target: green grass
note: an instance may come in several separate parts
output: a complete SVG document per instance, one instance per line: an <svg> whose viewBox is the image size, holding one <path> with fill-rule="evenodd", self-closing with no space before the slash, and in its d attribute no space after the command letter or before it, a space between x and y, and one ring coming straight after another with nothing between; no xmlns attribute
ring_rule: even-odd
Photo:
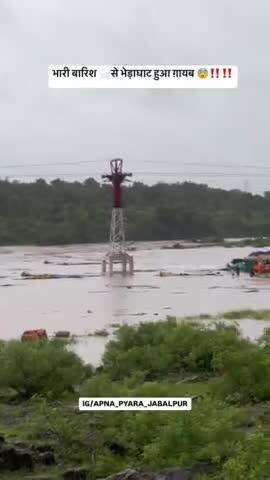
<svg viewBox="0 0 270 480"><path fill-rule="evenodd" d="M268 309L257 310L249 309L243 309L239 310L233 310L211 315L209 314L202 314L190 316L180 317L177 318L178 321L183 321L196 322L207 320L217 321L222 320L236 320L247 319L262 320L266 320L266 321L270 320L270 310ZM170 319L172 317L167 316L167 319Z"/></svg>
<svg viewBox="0 0 270 480"><path fill-rule="evenodd" d="M135 327L121 327L116 333L115 339L107 345L102 369L86 372L84 366L78 392L66 387L59 395L49 396L41 386L55 370L51 355L39 355L40 365L45 373L41 383L36 381L34 396L16 396L15 383L22 381L17 374L22 372L24 365L26 378L34 378L32 351L31 345L19 349L19 355L14 356L14 350L4 349L1 357L6 366L14 362L14 368L7 377L11 380L13 372L13 389L5 385L0 391L0 432L8 442L21 441L28 445L47 444L53 445L57 463L56 467L35 466L35 474L44 474L51 478L61 478L63 471L70 467L87 465L95 471L96 478L103 478L127 468L139 468L148 467L156 471L172 466L191 465L203 459L216 465L217 471L221 472L225 458L235 459L236 464L244 461L247 471L254 468L247 463L250 458L247 442L250 433L270 435L270 388L267 380L270 371L268 346L257 345L239 337L230 321L243 318L270 319L270 310L235 310L216 315L202 315L189 317L189 322L178 322L175 317L170 317L164 322L141 324ZM169 412L75 412L79 396L182 397L195 397L191 413ZM17 473L0 472L0 480L23 480L29 473L21 471ZM126 450L123 456L113 453L107 446L108 442L116 442ZM260 462L260 442L255 439L256 452L251 449L255 464ZM61 368L68 372L70 368L70 357L62 356ZM218 322L215 329L206 327L207 320ZM227 471L229 476L219 478L225 480L238 479ZM237 453L238 443L247 454ZM246 476L247 480L266 477ZM93 451L96 461L93 465ZM55 352L61 347L55 346Z"/></svg>
<svg viewBox="0 0 270 480"><path fill-rule="evenodd" d="M250 319L261 320L270 320L270 310L257 310L247 309L245 310L234 310L225 312L221 314L220 313L220 318L222 318L228 320Z"/></svg>

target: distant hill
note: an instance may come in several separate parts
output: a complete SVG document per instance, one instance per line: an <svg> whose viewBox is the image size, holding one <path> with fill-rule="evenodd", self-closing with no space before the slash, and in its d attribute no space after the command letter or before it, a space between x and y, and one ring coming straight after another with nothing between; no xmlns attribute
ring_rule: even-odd
<svg viewBox="0 0 270 480"><path fill-rule="evenodd" d="M137 182L123 189L126 208L128 240L172 240L184 238L193 239L202 238L220 239L227 237L270 236L270 192L260 195L255 195L237 190L228 191L190 182L170 184L160 183L150 186ZM57 179L48 184L42 178L33 183L0 181L0 245L31 244L57 244L107 241L109 228L111 205L111 186L102 185L90 178L83 182L67 182Z"/></svg>

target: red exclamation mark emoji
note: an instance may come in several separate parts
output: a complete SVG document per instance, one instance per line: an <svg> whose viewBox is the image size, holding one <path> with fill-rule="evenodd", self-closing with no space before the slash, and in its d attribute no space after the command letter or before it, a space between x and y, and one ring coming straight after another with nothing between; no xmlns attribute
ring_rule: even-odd
<svg viewBox="0 0 270 480"><path fill-rule="evenodd" d="M214 68L211 68L211 78L214 78Z"/></svg>
<svg viewBox="0 0 270 480"><path fill-rule="evenodd" d="M223 78L226 78L227 69L225 68L223 68Z"/></svg>
<svg viewBox="0 0 270 480"><path fill-rule="evenodd" d="M219 68L216 68L216 78L219 78Z"/></svg>
<svg viewBox="0 0 270 480"><path fill-rule="evenodd" d="M233 69L229 68L228 69L229 78L231 78L231 74L232 70Z"/></svg>

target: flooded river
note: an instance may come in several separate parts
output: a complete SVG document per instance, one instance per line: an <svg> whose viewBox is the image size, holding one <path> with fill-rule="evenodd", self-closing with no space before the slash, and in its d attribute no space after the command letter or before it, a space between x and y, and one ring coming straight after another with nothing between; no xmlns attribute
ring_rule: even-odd
<svg viewBox="0 0 270 480"><path fill-rule="evenodd" d="M216 313L228 310L245 308L258 309L270 309L270 279L251 278L245 275L235 278L225 271L217 275L209 275L209 270L215 271L223 267L231 258L244 256L250 253L251 248L236 248L208 247L196 249L175 250L163 249L162 242L136 243L137 250L133 252L136 272L133 277L116 275L112 277L102 276L100 262L108 246L94 244L57 247L0 247L1 264L0 285L0 339L18 338L25 329L45 328L50 335L59 330L69 330L72 334L83 335L74 348L86 361L96 365L100 360L107 338L87 335L98 330L106 329L111 335L113 331L112 324L135 324L141 321L156 321L170 315L184 316L206 313ZM243 334L253 339L261 335L264 327L270 326L270 322L243 320L239 324ZM53 274L82 276L82 278L39 279L28 279L20 277L23 271L32 274ZM175 273L189 273L189 276L159 276L160 271Z"/></svg>

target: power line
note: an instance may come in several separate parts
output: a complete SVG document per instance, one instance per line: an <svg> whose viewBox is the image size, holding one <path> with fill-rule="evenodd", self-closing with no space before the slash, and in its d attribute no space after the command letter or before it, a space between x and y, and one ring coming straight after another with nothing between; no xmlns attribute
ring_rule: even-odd
<svg viewBox="0 0 270 480"><path fill-rule="evenodd" d="M84 160L86 161L82 161L60 162L44 163L30 164L11 164L1 165L0 168L23 168L42 167L53 166L72 165L83 164L100 162L100 160Z"/></svg>
<svg viewBox="0 0 270 480"><path fill-rule="evenodd" d="M87 164L100 163L102 160L77 160L79 161L56 162L45 163L23 164L5 164L0 166L0 169L5 169L12 168L10 169L25 168L37 168L42 167L65 166L70 165L74 166L83 164ZM240 164L221 163L217 162L213 163L209 162L181 162L181 165L190 166L212 167L217 168L240 168L262 170L270 170L270 165L246 164ZM152 160L144 160L144 163L150 164L159 165L159 162ZM177 162L179 165L179 160L170 160L166 160L167 165L168 164Z"/></svg>
<svg viewBox="0 0 270 480"><path fill-rule="evenodd" d="M243 178L243 173L231 172L232 173L218 172L168 172L146 171L134 171L133 175L145 176L149 175L154 176L165 176L178 177L176 178L182 177L182 178L195 176L200 177L223 177L221 178L230 177L234 177ZM69 176L70 177L87 177L91 176L100 177L100 172L93 172L89 171L87 172L77 172L47 173L31 174L27 173L23 174L22 173L18 174L5 174L5 178L33 178L52 177L56 178L57 177ZM245 172L245 178L249 176L253 178L261 178L270 177L270 172L269 174L261 173L251 173Z"/></svg>

